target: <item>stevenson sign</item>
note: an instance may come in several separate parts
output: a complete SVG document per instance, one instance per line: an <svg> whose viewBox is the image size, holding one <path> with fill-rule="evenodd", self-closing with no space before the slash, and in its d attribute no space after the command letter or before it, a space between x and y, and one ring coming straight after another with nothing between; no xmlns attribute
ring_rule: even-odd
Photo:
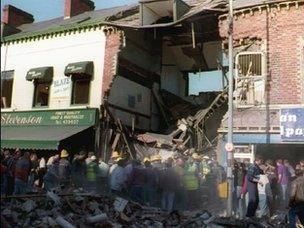
<svg viewBox="0 0 304 228"><path fill-rule="evenodd" d="M303 141L304 143L304 108L288 108L284 109L281 109L280 116L280 132L282 141Z"/></svg>
<svg viewBox="0 0 304 228"><path fill-rule="evenodd" d="M96 109L82 109L80 110L63 110L41 111L19 112L1 112L1 126L27 126L50 125L95 125Z"/></svg>

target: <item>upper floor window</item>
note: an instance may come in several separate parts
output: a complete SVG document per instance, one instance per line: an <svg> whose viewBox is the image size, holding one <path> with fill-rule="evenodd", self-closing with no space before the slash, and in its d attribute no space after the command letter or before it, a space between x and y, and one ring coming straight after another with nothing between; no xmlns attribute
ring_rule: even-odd
<svg viewBox="0 0 304 228"><path fill-rule="evenodd" d="M71 76L72 78L72 90L71 103L72 105L85 104L89 104L90 84L93 74L93 62L91 61L84 61L86 62L81 62L71 63L66 66L64 74L67 76Z"/></svg>
<svg viewBox="0 0 304 228"><path fill-rule="evenodd" d="M48 106L49 104L49 95L50 87L51 83L47 82L40 82L36 81L35 84L34 95L34 99L33 106L35 107Z"/></svg>
<svg viewBox="0 0 304 228"><path fill-rule="evenodd" d="M41 67L39 68L34 68L29 70L26 76L26 80L35 82L34 83L34 92L33 107L46 107L49 105L49 101L50 87L52 82L53 74L53 67Z"/></svg>
<svg viewBox="0 0 304 228"><path fill-rule="evenodd" d="M264 104L265 102L265 97L266 75L266 66L265 55L261 52L240 52L236 57L236 66L237 68L235 80L236 85L235 90L235 97L237 106L248 106Z"/></svg>
<svg viewBox="0 0 304 228"><path fill-rule="evenodd" d="M72 79L72 97L71 104L88 104L89 102L90 83L91 79L89 78L79 78L75 76L73 76Z"/></svg>
<svg viewBox="0 0 304 228"><path fill-rule="evenodd" d="M11 71L2 71L1 74L1 108L9 108L11 107L12 99L13 84L14 76L14 70L9 70Z"/></svg>

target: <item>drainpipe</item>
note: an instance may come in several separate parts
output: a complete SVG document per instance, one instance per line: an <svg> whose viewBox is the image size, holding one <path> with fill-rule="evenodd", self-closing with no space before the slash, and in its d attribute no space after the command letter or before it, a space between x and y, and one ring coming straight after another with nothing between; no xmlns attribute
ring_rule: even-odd
<svg viewBox="0 0 304 228"><path fill-rule="evenodd" d="M232 194L233 186L233 177L232 173L233 159L233 67L233 13L233 0L229 0L229 14L228 21L229 19L228 25L229 43L229 55L228 53L229 59L229 80L228 103L228 139L226 147L226 151L228 154L227 159L227 170L228 188L227 211L227 215L228 217L232 216L232 206L233 192Z"/></svg>

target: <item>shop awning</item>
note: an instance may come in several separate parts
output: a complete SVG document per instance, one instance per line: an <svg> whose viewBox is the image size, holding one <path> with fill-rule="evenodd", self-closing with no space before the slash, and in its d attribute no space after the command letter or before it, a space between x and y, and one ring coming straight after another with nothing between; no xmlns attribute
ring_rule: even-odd
<svg viewBox="0 0 304 228"><path fill-rule="evenodd" d="M85 62L81 62L71 63L66 66L64 74L67 76L69 76L75 74L83 74L88 76L92 76L93 74L93 62L91 61L83 61Z"/></svg>
<svg viewBox="0 0 304 228"><path fill-rule="evenodd" d="M90 127L91 126L84 126L21 126L23 127L9 126L1 127L1 148L6 148L11 149L9 148L32 149L36 149L57 150L59 145L60 141L70 137Z"/></svg>
<svg viewBox="0 0 304 228"><path fill-rule="evenodd" d="M40 82L51 82L53 77L53 67L42 67L38 68L33 68L28 71L26 76L26 80L30 81L34 80L38 80Z"/></svg>

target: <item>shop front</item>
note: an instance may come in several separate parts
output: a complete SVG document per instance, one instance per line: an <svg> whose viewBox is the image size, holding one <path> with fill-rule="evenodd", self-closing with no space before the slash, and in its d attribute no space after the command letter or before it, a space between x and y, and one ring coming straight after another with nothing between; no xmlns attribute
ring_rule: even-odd
<svg viewBox="0 0 304 228"><path fill-rule="evenodd" d="M234 157L238 160L243 161L245 160L253 162L255 155L260 155L266 160L287 159L294 164L304 159L304 107L294 107L292 108L284 108L277 110L273 110L269 112L265 112L262 117L255 113L251 116L243 112L242 117L236 116L235 120L237 120L234 125L233 143L235 148ZM218 147L219 160L221 164L226 165L227 155L225 152L225 145L227 141L227 133L224 131L228 129L221 128L219 132L220 136ZM243 125L238 124L243 122Z"/></svg>
<svg viewBox="0 0 304 228"><path fill-rule="evenodd" d="M94 150L95 144L95 129L97 117L97 109L70 109L66 110L54 110L10 112L1 112L1 149L14 149L33 150L37 151L44 150L49 150L56 151L64 148L69 150L78 151L82 149L90 150Z"/></svg>

